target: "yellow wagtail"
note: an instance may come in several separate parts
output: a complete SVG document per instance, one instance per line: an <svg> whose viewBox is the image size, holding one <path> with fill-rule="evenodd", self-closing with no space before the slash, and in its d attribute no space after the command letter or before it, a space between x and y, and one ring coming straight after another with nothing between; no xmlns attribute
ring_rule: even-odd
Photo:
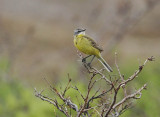
<svg viewBox="0 0 160 117"><path fill-rule="evenodd" d="M90 65L94 58L96 56L98 59L106 69L109 72L113 72L112 68L108 65L104 59L102 58L101 53L103 50L93 39L85 35L85 30L87 29L78 29L74 30L74 44L77 49L82 52L88 55L90 55L82 59L82 61L83 63L86 59L87 58L93 55L93 58L92 58L90 63L88 64Z"/></svg>

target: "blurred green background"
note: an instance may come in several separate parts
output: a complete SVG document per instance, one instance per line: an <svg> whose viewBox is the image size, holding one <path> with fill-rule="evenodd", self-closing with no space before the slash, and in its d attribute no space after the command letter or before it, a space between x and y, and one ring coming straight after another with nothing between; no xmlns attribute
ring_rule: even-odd
<svg viewBox="0 0 160 117"><path fill-rule="evenodd" d="M102 55L114 70L113 74L117 74L116 68L114 62L114 53L118 52L118 61L122 74L124 74L126 78L133 74L140 64L142 64L145 59L153 55L157 61L146 64L145 68L136 80L134 81L132 89L137 89L145 83L148 83L148 89L144 91L141 99L136 101L134 107L122 115L122 117L159 117L160 113L159 109L160 103L160 55L160 7L159 0L133 0L135 1L122 0L61 0L0 0L0 117L45 117L64 116L51 105L42 101L34 96L34 87L38 90L45 89L47 90L47 86L43 78L47 79L58 88L66 84L68 72L74 84L77 84L83 92L85 92L84 88L87 84L86 83L88 76L84 73L84 69L77 55L77 51L73 44L73 30L77 28L85 28L87 29L86 33L96 40L103 47L104 51ZM95 59L93 65L102 68L101 64ZM74 95L72 91L68 95ZM54 97L54 95L49 93L48 95Z"/></svg>

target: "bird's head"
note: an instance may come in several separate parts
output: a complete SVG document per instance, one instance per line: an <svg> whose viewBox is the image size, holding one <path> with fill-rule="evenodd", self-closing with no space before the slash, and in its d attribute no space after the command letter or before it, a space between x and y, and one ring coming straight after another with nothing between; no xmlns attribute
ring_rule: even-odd
<svg viewBox="0 0 160 117"><path fill-rule="evenodd" d="M81 34L85 35L85 30L87 29L75 29L74 32L74 36Z"/></svg>

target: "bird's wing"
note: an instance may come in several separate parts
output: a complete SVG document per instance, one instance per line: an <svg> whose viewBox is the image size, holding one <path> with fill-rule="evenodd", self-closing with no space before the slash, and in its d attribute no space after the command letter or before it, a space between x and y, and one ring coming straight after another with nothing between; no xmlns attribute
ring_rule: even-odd
<svg viewBox="0 0 160 117"><path fill-rule="evenodd" d="M91 43L92 46L100 51L100 52L103 51L102 47L99 46L94 40L87 36L84 36L84 38L88 39Z"/></svg>

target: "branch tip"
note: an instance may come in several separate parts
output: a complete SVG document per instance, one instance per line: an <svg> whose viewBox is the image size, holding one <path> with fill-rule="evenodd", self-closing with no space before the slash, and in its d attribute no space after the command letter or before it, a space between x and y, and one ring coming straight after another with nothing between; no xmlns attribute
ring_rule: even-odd
<svg viewBox="0 0 160 117"><path fill-rule="evenodd" d="M154 56L152 56L147 59L150 61L155 61L155 60Z"/></svg>

